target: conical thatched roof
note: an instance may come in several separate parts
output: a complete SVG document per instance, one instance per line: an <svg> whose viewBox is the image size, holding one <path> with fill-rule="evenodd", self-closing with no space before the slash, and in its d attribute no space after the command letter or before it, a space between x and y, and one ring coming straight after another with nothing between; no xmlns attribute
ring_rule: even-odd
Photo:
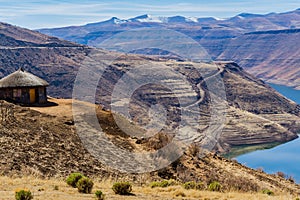
<svg viewBox="0 0 300 200"><path fill-rule="evenodd" d="M19 70L5 77L0 80L0 88L5 88L24 87L31 87L46 86L50 85L46 81L30 73L25 71L21 68Z"/></svg>

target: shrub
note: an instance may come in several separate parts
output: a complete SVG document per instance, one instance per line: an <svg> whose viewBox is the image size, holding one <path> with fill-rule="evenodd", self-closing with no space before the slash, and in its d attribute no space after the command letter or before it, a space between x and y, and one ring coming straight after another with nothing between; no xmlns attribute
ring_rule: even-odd
<svg viewBox="0 0 300 200"><path fill-rule="evenodd" d="M169 180L165 180L158 182L151 182L150 185L151 188L160 187L166 187L174 185L176 185L176 181L171 179Z"/></svg>
<svg viewBox="0 0 300 200"><path fill-rule="evenodd" d="M267 189L263 189L262 192L264 194L270 195L274 195L274 192L270 191L272 190Z"/></svg>
<svg viewBox="0 0 300 200"><path fill-rule="evenodd" d="M15 192L15 199L18 200L29 200L33 199L33 195L32 194L29 190L23 189L21 190L19 190Z"/></svg>
<svg viewBox="0 0 300 200"><path fill-rule="evenodd" d="M115 193L116 194L122 195L126 195L131 194L132 189L132 185L128 182L116 182L115 184L114 182L112 189Z"/></svg>
<svg viewBox="0 0 300 200"><path fill-rule="evenodd" d="M293 183L295 183L295 181L293 177L291 176L290 176L286 179L289 181Z"/></svg>
<svg viewBox="0 0 300 200"><path fill-rule="evenodd" d="M222 182L223 186L222 189L232 191L230 190L245 192L257 192L261 189L260 188L257 184L258 183L253 182L248 179L241 179L240 177L232 176L227 176Z"/></svg>
<svg viewBox="0 0 300 200"><path fill-rule="evenodd" d="M153 181L155 182L152 182L148 185L152 188L159 187L159 182Z"/></svg>
<svg viewBox="0 0 300 200"><path fill-rule="evenodd" d="M282 178L285 178L287 176L282 172L279 171L275 174L278 176Z"/></svg>
<svg viewBox="0 0 300 200"><path fill-rule="evenodd" d="M184 189L190 190L188 189L194 189L199 190L204 189L204 184L200 182L199 183L193 182L195 181L189 181L191 182L187 182L182 185Z"/></svg>
<svg viewBox="0 0 300 200"><path fill-rule="evenodd" d="M208 185L208 190L211 191L221 191L222 186L221 185L219 182L215 181L214 181Z"/></svg>
<svg viewBox="0 0 300 200"><path fill-rule="evenodd" d="M75 188L76 188L77 184L77 183L80 179L84 177L81 173L73 173L71 174L70 174L66 180L67 184Z"/></svg>
<svg viewBox="0 0 300 200"><path fill-rule="evenodd" d="M102 191L98 190L95 192L95 195L97 199L98 200L104 200L105 195L104 195Z"/></svg>
<svg viewBox="0 0 300 200"><path fill-rule="evenodd" d="M187 182L183 184L183 188L188 190L189 189L195 189L196 187L196 183L193 181L189 181L191 182Z"/></svg>
<svg viewBox="0 0 300 200"><path fill-rule="evenodd" d="M87 194L91 193L93 186L93 181L90 179L86 177L82 177L77 183L76 186L78 190L78 192L82 193L86 193Z"/></svg>
<svg viewBox="0 0 300 200"><path fill-rule="evenodd" d="M55 185L53 189L55 190L59 190L59 186Z"/></svg>
<svg viewBox="0 0 300 200"><path fill-rule="evenodd" d="M159 187L168 187L169 186L169 182L166 180L162 180L164 181L159 182Z"/></svg>

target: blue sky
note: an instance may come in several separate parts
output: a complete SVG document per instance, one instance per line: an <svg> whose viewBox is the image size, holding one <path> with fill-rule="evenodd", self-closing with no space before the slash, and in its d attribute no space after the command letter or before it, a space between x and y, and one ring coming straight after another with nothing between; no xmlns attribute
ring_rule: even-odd
<svg viewBox="0 0 300 200"><path fill-rule="evenodd" d="M48 27L57 27L71 25L80 25L92 22L96 22L105 20L115 16L121 18L128 18L144 14L149 14L155 16L169 16L180 15L192 17L205 17L212 16L222 18L230 17L243 12L259 13L262 14L272 12L284 12L294 10L300 7L300 0L212 0L204 0L200 1L192 0L181 1L177 0L167 0L163 1L155 0L142 1L134 0L129 1L127 0L106 0L102 1L96 0L46 0L42 1L32 0L0 0L0 21L10 23L16 25L33 29Z"/></svg>

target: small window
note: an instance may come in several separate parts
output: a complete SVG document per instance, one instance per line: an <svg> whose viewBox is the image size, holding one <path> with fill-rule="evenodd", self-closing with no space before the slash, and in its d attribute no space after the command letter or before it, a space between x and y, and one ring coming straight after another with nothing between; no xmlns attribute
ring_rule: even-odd
<svg viewBox="0 0 300 200"><path fill-rule="evenodd" d="M20 98L21 97L21 93L22 93L21 89L13 89L13 97L16 98Z"/></svg>

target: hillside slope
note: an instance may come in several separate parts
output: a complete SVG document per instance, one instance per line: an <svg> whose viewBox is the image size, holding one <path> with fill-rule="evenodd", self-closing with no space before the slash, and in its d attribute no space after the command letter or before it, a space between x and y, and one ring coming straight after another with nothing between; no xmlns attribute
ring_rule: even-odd
<svg viewBox="0 0 300 200"><path fill-rule="evenodd" d="M240 64L240 66L246 69L250 73L269 82L286 85L297 88L300 88L300 70L299 66L300 60L299 40L300 36L300 29L290 29L292 30L273 31L257 32L249 33L231 40L231 41L226 47L223 53L217 59L233 60Z"/></svg>
<svg viewBox="0 0 300 200"><path fill-rule="evenodd" d="M3 175L34 175L38 177L64 177L71 172L79 171L92 177L112 180L130 180L135 182L144 181L144 184L154 180L168 179L172 178L182 182L194 180L195 181L202 181L205 185L214 180L218 180L223 186L223 190L250 191L259 191L264 188L270 188L276 192L280 192L298 194L300 190L299 186L276 175L268 175L260 171L252 170L237 163L220 157L214 154L209 154L202 158L195 157L195 152L192 148L188 151L177 161L168 167L158 171L150 173L139 174L128 174L120 173L103 165L86 151L79 138L74 132L74 126L70 122L71 118L71 100L58 100L52 99L52 101L58 104L57 107L24 108L10 104L5 102L1 102L1 109L9 109L9 115L5 115L4 121L1 120L0 129L1 158L0 169ZM113 140L120 138L124 141L119 145L130 144L133 149L138 151L146 144L137 144L133 138L123 138L120 134L116 134L118 131L110 120L110 113L100 109L98 111L102 118L98 120L103 121L111 128L107 129L106 134L113 136Z"/></svg>
<svg viewBox="0 0 300 200"><path fill-rule="evenodd" d="M1 56L0 65L0 78L1 78L15 71L21 67L28 71L33 73L38 76L43 78L50 83L49 92L50 95L58 97L71 97L72 83L76 75L76 71L79 67L79 64L90 51L90 49L81 45L58 39L58 38L46 36L37 32L22 28L3 23L0 23L0 58Z"/></svg>

